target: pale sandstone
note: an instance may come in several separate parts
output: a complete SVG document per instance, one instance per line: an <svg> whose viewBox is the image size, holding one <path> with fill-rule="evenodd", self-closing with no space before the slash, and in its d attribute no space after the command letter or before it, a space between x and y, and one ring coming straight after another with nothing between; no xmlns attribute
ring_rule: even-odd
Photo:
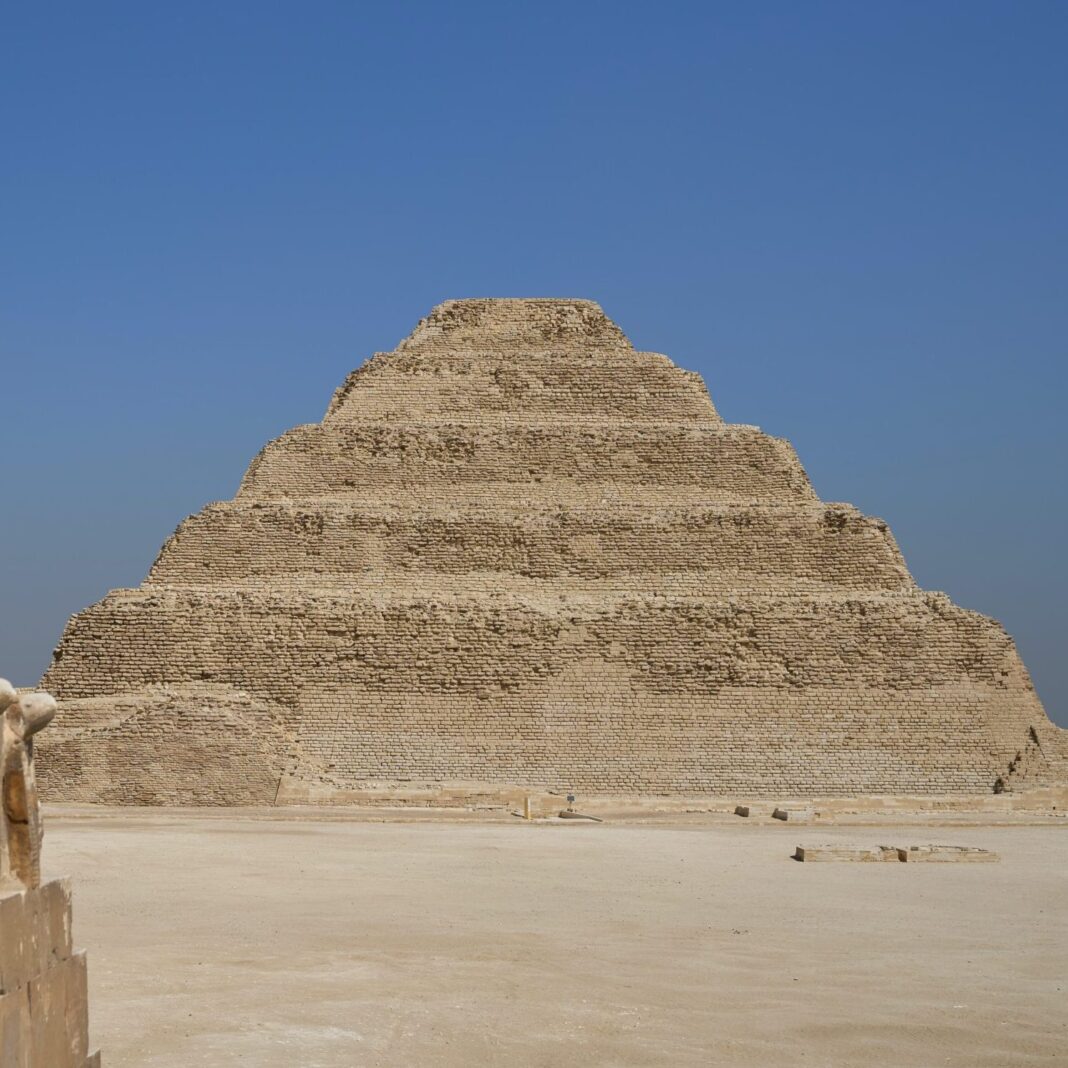
<svg viewBox="0 0 1068 1068"><path fill-rule="evenodd" d="M45 680L66 710L42 754L42 780L51 798L129 803L266 804L364 790L447 789L460 782L525 791L763 797L989 793L1068 781L1066 737L1046 717L1010 638L996 622L917 588L885 523L817 498L789 442L720 419L699 376L656 354L637 352L595 303L570 300L472 300L442 304L392 353L379 353L347 378L320 424L297 427L267 445L251 464L233 501L212 504L180 525L138 590L117 590L70 621Z"/></svg>
<svg viewBox="0 0 1068 1068"><path fill-rule="evenodd" d="M997 854L991 851L975 847L938 845L915 845L897 849L899 861L911 863L976 863L995 862L1000 859Z"/></svg>
<svg viewBox="0 0 1068 1068"><path fill-rule="evenodd" d="M962 846L930 845L894 846L861 846L825 844L814 846L797 846L793 858L805 862L846 862L973 863L997 862L1000 858L997 853L981 848Z"/></svg>
<svg viewBox="0 0 1068 1068"><path fill-rule="evenodd" d="M0 1068L92 1068L99 1065L99 1054L89 1056L86 956L72 948L70 888L64 880L41 881L40 867L42 828L34 776L33 737L51 721L57 707L49 694L18 694L8 681L0 678Z"/></svg>
<svg viewBox="0 0 1068 1068"><path fill-rule="evenodd" d="M33 737L54 718L56 704L50 695L29 693L20 696L8 680L0 678L0 888L14 886L36 889L40 884L40 849L42 834L33 759Z"/></svg>
<svg viewBox="0 0 1068 1068"><path fill-rule="evenodd" d="M884 863L889 862L900 863L899 851L896 847L886 846L863 846L825 844L816 846L796 846L794 859L804 862L843 862Z"/></svg>

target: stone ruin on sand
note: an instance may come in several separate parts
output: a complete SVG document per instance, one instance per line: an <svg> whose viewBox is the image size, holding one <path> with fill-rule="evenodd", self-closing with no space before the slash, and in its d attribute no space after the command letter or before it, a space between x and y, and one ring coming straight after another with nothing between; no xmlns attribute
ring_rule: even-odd
<svg viewBox="0 0 1068 1068"><path fill-rule="evenodd" d="M42 832L33 761L34 738L55 715L56 704L48 694L18 694L8 681L0 678L0 1068L100 1068L100 1054L89 1054L87 973L85 953L72 948L70 886L65 880L42 881L40 864Z"/></svg>
<svg viewBox="0 0 1068 1068"><path fill-rule="evenodd" d="M179 525L138 590L117 590L70 621L44 682L64 703L64 722L42 753L42 777L51 798L126 803L264 803L381 786L468 783L613 794L812 795L981 793L1068 780L1067 735L1048 721L1012 642L998 623L917 588L885 523L845 505L820 502L788 441L720 419L699 376L654 353L637 352L595 303L575 300L462 300L439 305L394 352L376 354L341 385L320 424L299 426L269 443L251 463L235 499L210 505Z"/></svg>

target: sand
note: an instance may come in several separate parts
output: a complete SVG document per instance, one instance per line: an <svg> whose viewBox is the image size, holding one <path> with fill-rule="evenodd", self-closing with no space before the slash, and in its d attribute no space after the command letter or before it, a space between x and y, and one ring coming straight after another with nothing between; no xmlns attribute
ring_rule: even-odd
<svg viewBox="0 0 1068 1068"><path fill-rule="evenodd" d="M255 819L242 815L68 813L52 812L47 827L46 868L75 878L75 940L89 950L93 1039L109 1068L436 1066L581 1066L987 1066L1068 1065L1068 827L834 828L701 820L623 824ZM796 844L946 842L998 850L997 865L801 864L789 859Z"/></svg>

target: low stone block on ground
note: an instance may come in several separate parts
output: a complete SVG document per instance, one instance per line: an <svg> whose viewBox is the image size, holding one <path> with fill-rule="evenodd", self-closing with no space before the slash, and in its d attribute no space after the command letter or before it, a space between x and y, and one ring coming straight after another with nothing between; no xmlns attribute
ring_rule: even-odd
<svg viewBox="0 0 1068 1068"><path fill-rule="evenodd" d="M974 863L995 862L1000 859L997 853L980 848L960 846L934 845L920 845L897 849L901 862L914 863Z"/></svg>
<svg viewBox="0 0 1068 1068"><path fill-rule="evenodd" d="M917 845L904 847L883 845L877 846L867 846L836 844L820 844L816 845L797 845L792 859L804 862L851 862L934 863L981 863L999 861L999 856L995 852L975 847L938 845Z"/></svg>
<svg viewBox="0 0 1068 1068"><path fill-rule="evenodd" d="M895 847L885 846L863 846L831 845L799 846L795 850L794 858L799 861L808 862L891 862L896 863L900 862L899 852Z"/></svg>

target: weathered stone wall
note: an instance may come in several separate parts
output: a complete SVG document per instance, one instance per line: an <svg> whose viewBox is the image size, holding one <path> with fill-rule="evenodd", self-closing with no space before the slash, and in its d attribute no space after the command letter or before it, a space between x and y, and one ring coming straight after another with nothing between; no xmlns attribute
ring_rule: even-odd
<svg viewBox="0 0 1068 1068"><path fill-rule="evenodd" d="M582 421L581 425L560 424L493 426L427 423L422 425L301 426L271 442L252 463L239 492L237 501L356 496L363 501L409 507L420 502L445 507L458 503L477 504L491 494L518 502L555 506L635 504L700 506L709 502L816 501L815 495L789 443L747 427L671 425L652 428L608 427Z"/></svg>
<svg viewBox="0 0 1068 1068"><path fill-rule="evenodd" d="M100 1054L89 1055L86 954L72 949L70 888L66 881L54 880L33 889L0 889L0 1068L99 1068Z"/></svg>
<svg viewBox="0 0 1068 1068"><path fill-rule="evenodd" d="M886 525L845 506L819 503L790 445L750 427L723 425L698 378L654 354L636 353L594 304L572 301L471 301L442 305L393 354L378 354L339 388L322 425L299 427L268 445L252 463L235 501L210 506L181 524L138 591L117 591L71 620L45 681L73 710L42 761L49 795L131 801L266 801L282 769L345 786L373 781L481 782L621 793L916 793L975 792L1065 779L1065 735L1049 724L1011 641L996 623L916 588ZM216 715L242 740L231 759L209 746L195 762L171 739L203 730Z"/></svg>
<svg viewBox="0 0 1068 1068"><path fill-rule="evenodd" d="M149 576L149 584L209 586L268 581L272 589L321 583L342 584L356 574L371 585L416 586L456 579L453 589L516 587L526 580L560 580L562 594L590 585L596 590L662 592L666 583L693 596L738 588L794 592L800 582L817 589L911 589L913 584L888 527L845 506L787 505L676 509L610 508L543 511L472 508L464 513L390 510L333 501L312 508L290 501L269 501L248 507L228 502L212 505L184 522L162 551Z"/></svg>
<svg viewBox="0 0 1068 1068"><path fill-rule="evenodd" d="M53 730L38 776L43 794L75 802L173 805L274 804L283 773L306 762L292 732L281 727L282 711L226 686L191 683L132 688L121 695L64 701L62 721Z"/></svg>

